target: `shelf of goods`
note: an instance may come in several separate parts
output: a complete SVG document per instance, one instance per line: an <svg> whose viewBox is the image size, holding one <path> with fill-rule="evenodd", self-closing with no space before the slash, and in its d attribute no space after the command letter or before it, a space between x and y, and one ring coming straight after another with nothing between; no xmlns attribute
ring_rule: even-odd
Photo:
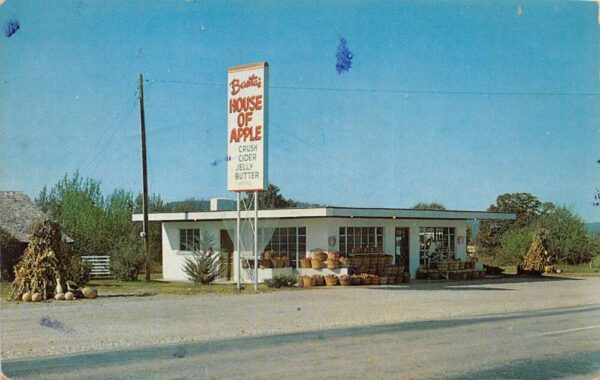
<svg viewBox="0 0 600 380"><path fill-rule="evenodd" d="M429 266L421 266L417 272L417 279L425 279L436 280L441 279L464 280L481 279L485 277L485 270L475 270L475 261L445 260L430 263Z"/></svg>

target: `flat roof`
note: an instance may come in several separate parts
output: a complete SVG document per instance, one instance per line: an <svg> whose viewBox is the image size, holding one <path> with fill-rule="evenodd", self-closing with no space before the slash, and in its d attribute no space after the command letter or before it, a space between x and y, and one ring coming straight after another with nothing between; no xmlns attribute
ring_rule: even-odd
<svg viewBox="0 0 600 380"><path fill-rule="evenodd" d="M320 207L316 208L293 208L258 210L258 219L284 219L307 218L358 218L415 219L462 220L514 220L517 216L513 213L501 213L481 211L443 210L404 209L386 208L329 207L328 207ZM237 216L237 211L207 211L203 212L149 213L149 221L162 222L195 221L235 220ZM242 211L242 218L254 217L254 210L250 211ZM132 214L132 220L142 222L143 214Z"/></svg>

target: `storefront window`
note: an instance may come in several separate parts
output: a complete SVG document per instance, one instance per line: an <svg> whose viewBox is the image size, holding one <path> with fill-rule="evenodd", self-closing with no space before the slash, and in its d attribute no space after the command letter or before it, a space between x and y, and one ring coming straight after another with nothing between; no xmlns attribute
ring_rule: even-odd
<svg viewBox="0 0 600 380"><path fill-rule="evenodd" d="M180 229L180 251L193 251L199 249L200 237L200 229Z"/></svg>
<svg viewBox="0 0 600 380"><path fill-rule="evenodd" d="M420 239L420 265L426 264L426 260L427 256L434 252L449 257L455 257L455 228L451 227L421 227L419 235Z"/></svg>
<svg viewBox="0 0 600 380"><path fill-rule="evenodd" d="M306 227L282 227L275 229L271 238L271 239L264 249L266 251L271 250L277 252L277 254L290 257L293 267L298 268L298 259L305 257L306 251Z"/></svg>
<svg viewBox="0 0 600 380"><path fill-rule="evenodd" d="M352 252L352 248L366 248L383 247L383 227L340 227L339 232L339 249L342 254L347 255Z"/></svg>

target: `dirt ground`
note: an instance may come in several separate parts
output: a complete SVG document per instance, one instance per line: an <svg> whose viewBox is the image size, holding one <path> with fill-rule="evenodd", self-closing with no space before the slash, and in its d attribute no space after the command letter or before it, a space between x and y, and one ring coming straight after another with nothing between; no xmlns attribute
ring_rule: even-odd
<svg viewBox="0 0 600 380"><path fill-rule="evenodd" d="M194 342L245 336L269 335L281 333L311 331L328 328L371 325L523 311L600 304L600 277L582 279L547 278L539 279L492 279L464 282L411 283L399 286L346 287L322 288L300 291L285 291L253 295L193 296L100 297L95 300L31 303L25 304L2 302L0 311L1 357L7 359L54 355L167 343Z"/></svg>

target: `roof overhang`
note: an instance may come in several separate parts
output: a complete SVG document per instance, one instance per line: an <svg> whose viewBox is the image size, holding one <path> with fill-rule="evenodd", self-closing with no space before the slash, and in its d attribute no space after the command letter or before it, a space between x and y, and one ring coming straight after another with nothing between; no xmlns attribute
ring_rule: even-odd
<svg viewBox="0 0 600 380"><path fill-rule="evenodd" d="M352 218L417 219L458 220L516 220L516 215L512 213L499 213L480 211L429 210L407 209L366 208L325 207L323 208L294 208L263 210L259 210L258 215L259 219L283 219L306 218ZM237 219L237 211L210 211L208 212L188 212L166 213L155 213L149 214L149 221L158 222L199 221L233 220ZM254 211L242 211L242 218L250 218L254 216ZM132 214L132 220L138 222L143 221L143 214Z"/></svg>

